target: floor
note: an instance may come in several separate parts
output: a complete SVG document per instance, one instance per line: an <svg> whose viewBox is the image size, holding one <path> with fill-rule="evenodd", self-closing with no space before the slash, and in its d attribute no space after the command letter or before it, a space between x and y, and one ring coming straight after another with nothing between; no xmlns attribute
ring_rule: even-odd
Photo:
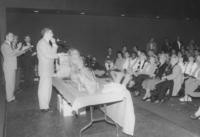
<svg viewBox="0 0 200 137"><path fill-rule="evenodd" d="M51 102L52 109L56 110L52 113L48 113L44 114L39 112L38 110L37 89L37 85L26 89L21 92L16 94L17 98L17 102L8 103L7 108L8 109L7 116L7 137L79 137L79 131L85 124L89 122L89 112L85 116L73 117L63 117L56 109L56 95L55 91ZM136 117L136 121L135 136L138 137L200 137L200 131L199 129L200 125L200 121L196 120L190 120L189 115L193 113L197 108L200 103L199 99L194 99L193 103L186 104L180 103L177 98L173 98L168 102L163 103L165 104L154 104L141 101L141 97L133 97L135 109ZM90 128L83 133L83 137L116 137L116 131L114 127L103 122L96 123ZM95 109L95 116L102 116L101 112ZM127 137L127 135L123 134L120 129L119 137Z"/></svg>

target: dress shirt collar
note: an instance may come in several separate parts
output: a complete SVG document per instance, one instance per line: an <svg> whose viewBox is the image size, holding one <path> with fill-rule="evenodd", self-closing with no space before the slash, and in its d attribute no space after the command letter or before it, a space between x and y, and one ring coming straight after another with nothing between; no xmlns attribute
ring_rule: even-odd
<svg viewBox="0 0 200 137"><path fill-rule="evenodd" d="M11 42L7 40L5 40L5 43L9 44L10 46L11 44Z"/></svg>

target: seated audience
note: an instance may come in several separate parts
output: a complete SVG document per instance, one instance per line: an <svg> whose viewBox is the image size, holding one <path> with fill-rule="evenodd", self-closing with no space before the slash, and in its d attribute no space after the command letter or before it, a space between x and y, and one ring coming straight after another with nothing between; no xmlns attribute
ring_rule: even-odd
<svg viewBox="0 0 200 137"><path fill-rule="evenodd" d="M103 71L104 69L104 67L99 64L99 61L98 63L96 57L92 57L91 59L90 68L95 71L95 70L99 70Z"/></svg>
<svg viewBox="0 0 200 137"><path fill-rule="evenodd" d="M109 60L114 61L114 55L113 50L110 46L107 50L106 56L106 60Z"/></svg>
<svg viewBox="0 0 200 137"><path fill-rule="evenodd" d="M129 73L132 73L137 71L139 64L139 57L137 57L137 53L135 52L134 51L131 55L130 59L130 63L127 70Z"/></svg>
<svg viewBox="0 0 200 137"><path fill-rule="evenodd" d="M174 41L172 47L173 45L173 48L176 52L180 51L182 47L184 47L183 43L180 38L180 36L177 36L176 41Z"/></svg>
<svg viewBox="0 0 200 137"><path fill-rule="evenodd" d="M124 57L125 55L125 54L128 50L126 42L125 41L122 43L122 47L121 51L123 55Z"/></svg>
<svg viewBox="0 0 200 137"><path fill-rule="evenodd" d="M163 46L162 44L161 51L163 51L165 53L169 53L172 49L171 45L168 39L166 38L164 41Z"/></svg>
<svg viewBox="0 0 200 137"><path fill-rule="evenodd" d="M156 85L160 80L161 82L161 78L164 76L168 66L167 59L167 55L165 54L160 54L159 59L159 64L155 72L155 76L151 78L144 81L143 80L142 86L145 90L146 92L143 98L144 101L150 101L151 93L150 91L154 90Z"/></svg>
<svg viewBox="0 0 200 137"><path fill-rule="evenodd" d="M146 51L147 53L150 49L151 50L155 53L157 53L157 49L158 51L157 47L158 49L157 44L158 43L156 43L154 38L150 38L150 39L146 46Z"/></svg>
<svg viewBox="0 0 200 137"><path fill-rule="evenodd" d="M196 63L198 67L194 70L193 74L185 81L185 96L182 98L180 98L180 101L184 102L187 101L185 102L189 101L192 101L192 98L190 97L200 97L200 92L196 92L196 88L197 90L200 85L200 56L198 56L196 60Z"/></svg>
<svg viewBox="0 0 200 137"><path fill-rule="evenodd" d="M106 73L104 74L109 75L110 71L113 69L114 65L113 61L114 63L114 57L113 50L110 46L107 50L107 54L105 59L105 63L104 66L105 64Z"/></svg>
<svg viewBox="0 0 200 137"><path fill-rule="evenodd" d="M127 72L130 62L130 55L128 51L127 50L124 54L123 62L121 68L123 68L119 71L112 71L111 74L112 79L115 81L117 80L117 81L121 78L120 82L118 83L123 83L123 81L125 78L126 76L127 78L126 74L127 76Z"/></svg>
<svg viewBox="0 0 200 137"><path fill-rule="evenodd" d="M124 60L122 52L118 51L117 54L116 59L114 65L114 69L117 71L122 71L123 69L123 65L125 60Z"/></svg>
<svg viewBox="0 0 200 137"><path fill-rule="evenodd" d="M161 82L157 84L153 94L152 97L152 101L156 103L163 102L167 99L168 99L172 96L172 92L175 85L174 84L178 77L181 73L181 69L179 65L178 64L178 57L176 56L172 56L170 61L171 67L169 72L170 74L165 75L167 76L163 76ZM170 72L171 71L173 72Z"/></svg>
<svg viewBox="0 0 200 137"><path fill-rule="evenodd" d="M149 57L147 61L144 66L144 68L140 71L135 73L134 77L133 75L134 79L133 77L132 81L129 82L130 84L128 84L128 88L131 88L131 90L134 90L136 95L137 96L138 96L143 88L142 87L142 82L146 79L150 78L154 76L154 73L157 67L156 58L154 57ZM134 83L134 87L132 84L132 83ZM130 86L132 85L132 87Z"/></svg>
<svg viewBox="0 0 200 137"><path fill-rule="evenodd" d="M184 73L186 78L188 77L186 76L191 76L196 68L197 66L197 64L195 62L195 58L193 56L189 56L188 60L190 61L186 62L185 66L185 70Z"/></svg>

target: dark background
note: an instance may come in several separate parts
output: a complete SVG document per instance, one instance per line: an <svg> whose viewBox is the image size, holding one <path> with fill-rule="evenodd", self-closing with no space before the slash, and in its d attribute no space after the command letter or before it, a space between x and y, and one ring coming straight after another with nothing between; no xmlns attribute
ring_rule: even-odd
<svg viewBox="0 0 200 137"><path fill-rule="evenodd" d="M11 31L17 34L22 39L24 35L30 34L33 39L33 42L36 43L40 37L40 30L44 27L48 26L52 28L56 34L57 37L67 41L69 45L79 49L84 54L91 54L96 56L102 62L104 55L105 49L109 46L113 47L116 50L120 49L122 41L126 41L129 47L135 45L143 49L150 37L155 37L157 42L161 43L163 39L167 37L173 41L178 34L186 44L191 38L199 42L200 38L200 0L0 0L0 42L2 43L5 37L6 32ZM5 125L5 94L2 89L0 92L0 137L5 136L3 133ZM2 69L0 69L0 86L3 82ZM36 14L33 11L35 10L44 11ZM1 68L2 58L0 56L0 68ZM85 13L85 15L80 15L81 11ZM125 17L120 17L121 13L125 15ZM66 11L71 11L66 13Z"/></svg>
<svg viewBox="0 0 200 137"><path fill-rule="evenodd" d="M121 49L122 41L124 41L127 43L128 47L137 46L141 49L145 49L146 44L151 37L154 37L160 46L164 39L169 38L171 42L175 40L177 35L181 36L181 39L187 44L189 40L193 39L197 41L200 40L200 20L188 20L168 18L161 19L163 18L158 19L155 17L132 17L110 16L79 15L53 14L45 13L35 13L7 12L7 31L11 31L20 36L21 39L28 34L32 37L34 44L39 40L40 36L40 30L45 27L49 27L53 29L55 33L55 37L57 37L63 40L66 40L69 45L80 50L84 55L89 54L96 56L99 61L102 62L104 58L104 54L107 47L112 47L115 51Z"/></svg>

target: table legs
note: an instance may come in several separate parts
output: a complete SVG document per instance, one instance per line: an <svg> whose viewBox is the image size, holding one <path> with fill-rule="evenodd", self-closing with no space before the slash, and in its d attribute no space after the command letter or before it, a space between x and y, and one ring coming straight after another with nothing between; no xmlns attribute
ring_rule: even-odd
<svg viewBox="0 0 200 137"><path fill-rule="evenodd" d="M80 137L82 137L82 132L86 130L87 129L92 126L93 123L100 121L104 121L109 124L114 125L116 128L116 136L118 137L119 136L118 131L119 131L119 127L118 127L117 123L113 122L109 120L108 119L106 109L107 105L106 104L102 105L104 106L104 117L98 118L94 118L93 115L94 110L94 106L90 106L90 122L82 128L81 127L80 133Z"/></svg>

